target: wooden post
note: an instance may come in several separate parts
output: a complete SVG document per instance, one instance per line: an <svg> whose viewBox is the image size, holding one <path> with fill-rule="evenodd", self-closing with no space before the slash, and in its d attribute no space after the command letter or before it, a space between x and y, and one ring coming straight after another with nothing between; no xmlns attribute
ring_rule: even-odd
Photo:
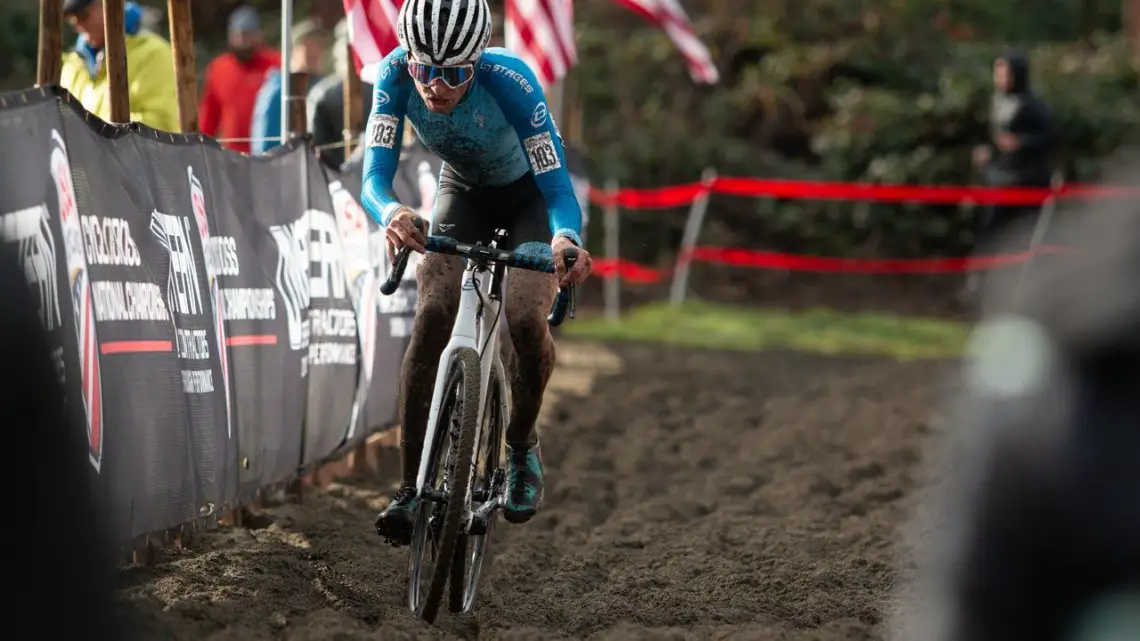
<svg viewBox="0 0 1140 641"><path fill-rule="evenodd" d="M110 107L110 120L115 123L125 123L130 121L130 102L128 90L128 81L125 43L124 0L103 0L105 39L104 53L105 57L104 63L108 72Z"/></svg>
<svg viewBox="0 0 1140 641"><path fill-rule="evenodd" d="M303 135L307 132L306 96L308 88L309 74L305 72L291 72L288 77L289 87L288 109L289 133L295 135Z"/></svg>
<svg viewBox="0 0 1140 641"><path fill-rule="evenodd" d="M37 74L37 86L60 83L62 60L63 0L40 0L40 5Z"/></svg>
<svg viewBox="0 0 1140 641"><path fill-rule="evenodd" d="M346 72L343 85L344 113L344 129L343 133L345 145L344 150L345 162L351 155L357 138L363 126L363 119L362 82L352 63L353 55L351 44L346 43L348 65L346 65Z"/></svg>
<svg viewBox="0 0 1140 641"><path fill-rule="evenodd" d="M198 130L196 61L191 9L191 0L168 0L169 24L176 82L176 92L179 109L180 130L184 133L194 132Z"/></svg>
<svg viewBox="0 0 1140 641"><path fill-rule="evenodd" d="M153 565L154 559L154 546L149 534L135 539L132 548L132 561L135 566L142 567L149 567Z"/></svg>

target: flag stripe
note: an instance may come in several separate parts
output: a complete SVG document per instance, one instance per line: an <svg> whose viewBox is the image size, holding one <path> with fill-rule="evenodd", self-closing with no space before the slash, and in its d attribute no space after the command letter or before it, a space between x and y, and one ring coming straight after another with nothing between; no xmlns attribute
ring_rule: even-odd
<svg viewBox="0 0 1140 641"><path fill-rule="evenodd" d="M548 87L564 77L578 61L573 29L571 0L506 0L505 33L506 46L524 59L544 86Z"/></svg>
<svg viewBox="0 0 1140 641"><path fill-rule="evenodd" d="M676 0L615 0L621 4L637 13L663 30L669 37L685 59L691 76L695 81L713 84L719 81L719 74L708 49L695 34L687 15Z"/></svg>
<svg viewBox="0 0 1140 641"><path fill-rule="evenodd" d="M377 63L398 46L395 25L403 0L342 0L347 18L349 40L352 46L355 67L358 74L363 66Z"/></svg>

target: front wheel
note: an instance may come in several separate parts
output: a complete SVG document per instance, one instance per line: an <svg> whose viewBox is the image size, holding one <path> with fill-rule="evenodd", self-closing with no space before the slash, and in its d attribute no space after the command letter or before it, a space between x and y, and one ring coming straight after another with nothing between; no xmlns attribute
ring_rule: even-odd
<svg viewBox="0 0 1140 641"><path fill-rule="evenodd" d="M472 482L472 510L496 500L503 495L505 484L505 471L501 466L504 437L509 417L509 408L507 391L501 371L496 364L489 381L481 431L475 458L475 475ZM471 613L478 591L481 573L498 512L493 509L482 522L474 519L469 532L461 534L454 554L450 585L449 610L456 613Z"/></svg>
<svg viewBox="0 0 1140 641"><path fill-rule="evenodd" d="M480 391L480 361L478 353L473 348L460 348L450 362L445 390L432 443L424 445L431 447L429 468L414 532L408 572L408 605L413 614L430 623L434 623L447 583L458 540L462 534L470 487ZM425 555L431 548L430 571ZM426 594L423 584L427 578Z"/></svg>

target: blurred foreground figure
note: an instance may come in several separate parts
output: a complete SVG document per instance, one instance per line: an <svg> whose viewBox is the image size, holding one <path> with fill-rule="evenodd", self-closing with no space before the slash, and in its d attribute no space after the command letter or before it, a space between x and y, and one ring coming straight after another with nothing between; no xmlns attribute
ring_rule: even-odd
<svg viewBox="0 0 1140 641"><path fill-rule="evenodd" d="M920 519L917 589L903 588L899 599L918 599L918 603L904 603L894 634L899 641L1099 641L1140 639L1140 284L1140 207L1133 198L1060 213L1061 223L1051 236L1073 253L1040 258L1019 287L1019 267L988 281L983 295L983 317L971 340L962 393L947 435L952 445L951 465L933 501L923 502L929 517ZM1013 230L999 245L1025 247L1028 228ZM1108 181L1115 184L1137 183L1131 178Z"/></svg>
<svg viewBox="0 0 1140 641"><path fill-rule="evenodd" d="M0 473L4 490L5 522L0 535L0 549L6 550L5 577L10 589L0 612L11 627L31 626L37 638L48 638L126 641L122 629L111 630L112 556L98 521L83 429L68 425L62 388L49 353L49 345L21 267L7 249L0 251L0 300L5 301L0 316L0 388L4 394L6 422Z"/></svg>

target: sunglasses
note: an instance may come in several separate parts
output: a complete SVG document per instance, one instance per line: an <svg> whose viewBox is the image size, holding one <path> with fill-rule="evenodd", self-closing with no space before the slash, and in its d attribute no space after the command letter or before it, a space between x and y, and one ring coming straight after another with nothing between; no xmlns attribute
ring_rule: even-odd
<svg viewBox="0 0 1140 641"><path fill-rule="evenodd" d="M474 77L474 65L470 64L454 66L437 66L408 60L408 73L418 82L425 85L429 85L437 78L441 79L444 84L452 89L460 88Z"/></svg>

